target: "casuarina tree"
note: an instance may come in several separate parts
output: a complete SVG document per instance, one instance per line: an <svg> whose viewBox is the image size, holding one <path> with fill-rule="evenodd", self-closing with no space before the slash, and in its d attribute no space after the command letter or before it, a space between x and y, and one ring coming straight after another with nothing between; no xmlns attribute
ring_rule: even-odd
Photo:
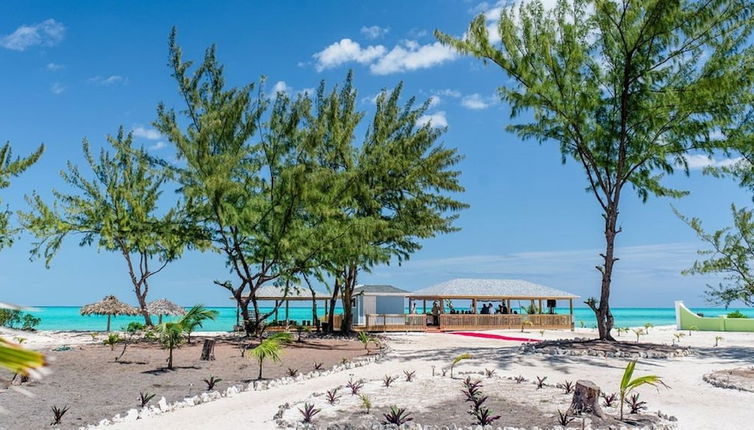
<svg viewBox="0 0 754 430"><path fill-rule="evenodd" d="M454 37L439 31L435 34L441 42L502 69L510 79L499 90L500 97L509 104L513 116L524 120L507 128L522 138L558 144L564 161L574 159L584 170L588 191L594 195L603 217L604 250L598 269L601 275L600 297L586 301L596 315L599 338L612 340L613 318L610 307L614 266L617 260L615 248L617 235L621 232L619 214L626 187L632 188L643 201L653 196L681 197L686 192L664 186L661 178L679 168L688 171L686 156L692 152L710 153L717 148L727 148L734 131L751 106L754 77L754 56L749 41L754 23L751 2L739 0L654 0L635 2L560 0L553 9L545 9L540 1L521 2L519 6L503 8L497 20L490 24L484 14L474 19L463 37Z"/></svg>

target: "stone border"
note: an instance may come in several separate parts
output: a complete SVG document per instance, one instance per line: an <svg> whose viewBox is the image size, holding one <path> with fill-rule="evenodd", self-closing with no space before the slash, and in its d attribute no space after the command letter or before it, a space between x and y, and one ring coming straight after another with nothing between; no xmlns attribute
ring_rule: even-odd
<svg viewBox="0 0 754 430"><path fill-rule="evenodd" d="M575 338L573 339L560 339L552 341L551 340L534 343L527 343L522 345L519 350L524 353L532 353L549 355L570 356L589 356L600 357L623 358L672 358L689 356L694 354L694 351L687 347L678 348L675 352L664 352L654 351L638 352L608 351L601 351L589 349L572 350L567 348L559 347L557 343L563 341L594 340L583 338Z"/></svg>
<svg viewBox="0 0 754 430"><path fill-rule="evenodd" d="M702 379L713 386L720 388L727 389L731 389L746 392L754 392L754 390L752 389L741 387L735 384L728 381L723 380L716 375L720 372L725 372L725 370L717 370L703 375Z"/></svg>
<svg viewBox="0 0 754 430"><path fill-rule="evenodd" d="M156 406L152 405L140 409L134 408L128 410L123 416L117 414L110 419L103 419L98 423L79 427L79 430L93 430L107 427L113 424L125 422L133 422L137 420L166 413L179 409L193 406L235 396L243 392L262 391L276 387L296 383L301 381L329 375L364 366L380 361L385 358L390 351L390 347L383 343L384 347L376 354L357 361L350 361L344 364L337 364L328 370L316 370L293 377L283 377L271 380L255 381L248 384L236 384L221 392L216 391L204 392L169 404L163 395Z"/></svg>

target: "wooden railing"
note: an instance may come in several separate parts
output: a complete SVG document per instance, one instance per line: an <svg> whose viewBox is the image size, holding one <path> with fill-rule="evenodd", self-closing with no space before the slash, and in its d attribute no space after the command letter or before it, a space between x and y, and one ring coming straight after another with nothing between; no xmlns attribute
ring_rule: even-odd
<svg viewBox="0 0 754 430"><path fill-rule="evenodd" d="M571 329L571 315L565 314L536 314L534 315L522 314L440 314L440 330L476 330L499 329L513 329L525 327L548 329ZM526 323L528 320L531 324Z"/></svg>
<svg viewBox="0 0 754 430"><path fill-rule="evenodd" d="M426 315L418 314L367 314L364 328L368 331L424 331L426 328Z"/></svg>

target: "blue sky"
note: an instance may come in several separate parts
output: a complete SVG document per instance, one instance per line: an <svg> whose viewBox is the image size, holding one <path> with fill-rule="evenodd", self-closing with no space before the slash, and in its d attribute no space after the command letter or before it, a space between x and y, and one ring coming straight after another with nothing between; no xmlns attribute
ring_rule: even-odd
<svg viewBox="0 0 754 430"><path fill-rule="evenodd" d="M390 283L410 291L455 277L521 278L570 291L585 297L598 294L598 274L594 268L602 245L601 220L594 198L585 192L586 181L578 165L572 162L562 166L557 144L524 142L503 130L510 121L510 109L495 98L495 89L508 80L500 70L470 58L460 57L437 44L432 35L434 28L460 35L476 13L493 9L495 5L459 0L423 1L339 2L331 1L219 2L7 1L0 3L0 94L0 141L10 140L17 154L29 152L42 141L48 148L41 161L1 193L2 201L14 210L26 208L22 197L34 190L49 198L51 187L65 189L58 176L67 159L81 165L81 139L86 137L97 146L120 125L134 131L140 144L168 158L173 148L151 128L157 102L180 106L167 65L167 36L175 24L186 57L198 58L209 44L215 43L231 84L242 84L266 75L268 91L283 90L292 93L315 87L322 78L331 83L342 81L349 68L353 68L363 110L371 111L373 96L403 80L406 94L434 101L426 119L448 128L442 140L464 154L462 181L468 191L461 198L472 206L459 219L460 232L427 241L423 249L402 266L378 267L360 281ZM675 298L693 305L705 304L702 295L707 278L681 276L680 271L692 263L699 244L691 231L671 212L671 202L686 215L701 217L710 228L729 224L729 204L749 205L752 197L730 181L704 177L698 168L715 160L694 156L691 175L676 174L667 183L693 192L682 200L651 199L645 204L629 192L624 202L613 297L617 306L671 306ZM0 252L0 299L32 305L79 305L113 292L133 302L123 261L117 256L78 246L75 238L68 241L48 270L41 261L29 262L30 237L22 236L12 248ZM152 298L168 297L180 303L230 304L224 290L211 284L214 279L231 279L219 255L193 253L172 264L152 280Z"/></svg>

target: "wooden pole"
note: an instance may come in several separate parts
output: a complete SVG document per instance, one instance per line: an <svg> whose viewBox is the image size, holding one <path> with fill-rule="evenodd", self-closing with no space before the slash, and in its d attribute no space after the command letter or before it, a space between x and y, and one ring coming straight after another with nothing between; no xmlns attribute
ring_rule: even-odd
<svg viewBox="0 0 754 430"><path fill-rule="evenodd" d="M285 300L285 317L286 325L288 324L289 318L289 300Z"/></svg>
<svg viewBox="0 0 754 430"><path fill-rule="evenodd" d="M108 334L110 332L111 324L111 316L109 313L107 316L107 330Z"/></svg>
<svg viewBox="0 0 754 430"><path fill-rule="evenodd" d="M569 310L571 321L571 330L573 331L575 326L574 322L573 313L573 299L569 299Z"/></svg>
<svg viewBox="0 0 754 430"><path fill-rule="evenodd" d="M477 312L477 301L474 297L474 299L472 299L472 309L474 314L478 313Z"/></svg>
<svg viewBox="0 0 754 430"><path fill-rule="evenodd" d="M422 310L423 309L422 313L425 314L426 314L426 299L424 299L423 302L423 306Z"/></svg>
<svg viewBox="0 0 754 430"><path fill-rule="evenodd" d="M278 320L279 302L278 300L275 300L275 314L274 321L277 322Z"/></svg>
<svg viewBox="0 0 754 430"><path fill-rule="evenodd" d="M537 313L541 314L543 313L542 308L542 299L539 299L539 312Z"/></svg>

